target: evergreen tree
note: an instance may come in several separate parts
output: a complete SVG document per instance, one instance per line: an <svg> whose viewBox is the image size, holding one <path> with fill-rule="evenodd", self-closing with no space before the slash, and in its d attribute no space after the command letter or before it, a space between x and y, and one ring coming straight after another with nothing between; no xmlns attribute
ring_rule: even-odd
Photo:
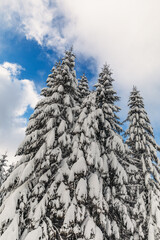
<svg viewBox="0 0 160 240"><path fill-rule="evenodd" d="M87 77L86 77L84 73L79 81L78 87L80 94L80 101L82 102L84 98L88 96L89 94L89 89Z"/></svg>
<svg viewBox="0 0 160 240"><path fill-rule="evenodd" d="M113 81L109 67L106 64L99 76L99 81L96 87L97 89L95 93L91 93L82 103L79 117L76 122L73 132L73 141L71 157L67 160L70 169L70 173L68 181L70 192L71 203L65 215L63 224L61 228L61 232L62 238L71 240L76 239L93 239L98 240L133 239L134 229L134 223L131 218L130 213L130 206L128 203L129 197L127 197L127 187L128 181L127 168L132 167L128 160L128 149L119 134L122 130L119 124L118 118L115 113L120 110L115 104L118 98L112 86Z"/></svg>
<svg viewBox="0 0 160 240"><path fill-rule="evenodd" d="M3 185L1 190L7 190L8 192L5 197L2 205L0 209L0 228L1 240L6 240L9 235L13 240L22 239L29 240L50 239L60 239L59 230L62 224L64 214L70 202L70 195L66 183L69 170L66 159L70 155L71 149L71 140L70 131L75 121L75 110L77 94L77 87L76 74L74 69L75 57L71 51L66 51L65 56L62 60L62 63L58 63L56 67L52 69L52 73L48 76L47 83L48 87L42 90L43 97L38 103L33 114L31 116L26 131L26 136L23 142L18 149L17 155L23 155L18 164Z"/></svg>
<svg viewBox="0 0 160 240"><path fill-rule="evenodd" d="M135 163L138 169L137 176L137 194L136 199L137 199L134 210L135 214L135 218L138 226L137 239L148 239L158 240L160 237L160 229L159 225L160 217L160 211L159 188L160 178L159 161L157 155L157 150L160 150L159 146L156 143L154 137L153 130L146 112L144 108L143 98L141 97L139 91L134 86L129 99L129 105L128 103L130 109L128 114L127 121L129 121L129 127L126 131L127 138L126 142L132 151L132 155L136 162Z"/></svg>
<svg viewBox="0 0 160 240"><path fill-rule="evenodd" d="M119 134L123 131L120 125L119 119L116 114L120 109L120 108L115 105L115 102L119 100L119 98L113 88L113 83L112 74L109 66L105 65L99 77L99 81L96 86L97 90L96 99L96 104L100 111L99 120L99 130L97 133L100 144L103 147L101 151L102 155L106 155L108 162L108 175L105 179L105 191L110 192L110 196L107 200L109 206L109 210L108 214L110 218L109 220L112 224L112 233L110 239L118 239L118 237L121 239L133 239L134 229L134 222L132 222L130 214L130 208L131 210L130 202L131 196L129 196L128 187L130 183L129 177L127 173L128 171L133 172L135 168L130 161L130 151L124 143L122 139Z"/></svg>

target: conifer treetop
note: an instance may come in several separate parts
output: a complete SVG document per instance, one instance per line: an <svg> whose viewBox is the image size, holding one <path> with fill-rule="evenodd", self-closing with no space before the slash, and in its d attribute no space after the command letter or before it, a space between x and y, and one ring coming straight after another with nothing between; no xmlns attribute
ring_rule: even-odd
<svg viewBox="0 0 160 240"><path fill-rule="evenodd" d="M86 77L84 73L79 81L78 87L80 94L80 99L81 97L80 101L82 99L83 100L88 94L89 96L89 89L87 77Z"/></svg>
<svg viewBox="0 0 160 240"><path fill-rule="evenodd" d="M152 165L154 165L153 161L159 165L159 161L157 155L157 150L159 151L160 149L155 140L154 137L153 128L152 130L151 124L146 111L145 110L143 99L140 94L140 93L135 86L134 86L129 98L129 102L128 105L130 109L129 110L127 120L130 124L128 129L126 132L126 136L128 136L126 142L130 147L133 153L136 158L140 159L143 154L147 160L148 158L148 164L143 167L147 170L152 172Z"/></svg>
<svg viewBox="0 0 160 240"><path fill-rule="evenodd" d="M116 92L113 88L113 83L114 79L112 77L112 73L108 65L106 63L103 68L101 73L99 75L98 82L99 83L95 84L96 90L96 96L98 107L103 109L105 113L105 119L109 122L112 129L114 131L119 133L122 132L122 128L120 126L121 122L120 124L119 118L116 113L120 111L120 108L114 104L119 100L119 98Z"/></svg>

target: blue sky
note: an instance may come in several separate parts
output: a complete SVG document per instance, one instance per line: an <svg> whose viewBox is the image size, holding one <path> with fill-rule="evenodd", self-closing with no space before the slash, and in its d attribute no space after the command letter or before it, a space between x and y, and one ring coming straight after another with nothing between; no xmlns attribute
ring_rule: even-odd
<svg viewBox="0 0 160 240"><path fill-rule="evenodd" d="M159 59L160 45L160 18L159 14L160 4L159 0L129 0L122 0L118 2L114 0L35 0L17 1L6 0L0 2L0 32L0 109L1 113L0 120L0 153L8 151L9 158L13 161L16 149L24 137L25 128L29 117L33 110L35 105L39 98L40 90L45 86L45 82L52 67L59 58L63 56L64 50L70 48L73 44L76 57L76 69L78 79L84 72L89 80L90 88L96 82L98 73L106 61L113 71L113 76L115 80L114 86L118 94L122 98L118 105L123 109L120 113L121 120L125 119L128 110L127 105L128 97L133 85L136 85L144 98L145 105L154 130L157 142L160 142L160 115L159 111L160 101L159 97L160 87L160 63Z"/></svg>
<svg viewBox="0 0 160 240"><path fill-rule="evenodd" d="M60 51L59 53L56 49L48 48L45 46L39 45L36 40L32 39L27 40L25 36L16 33L14 30L6 29L1 32L0 41L3 46L1 50L0 61L0 65L4 62L16 63L21 65L23 69L22 70L19 75L19 78L24 79L28 79L33 80L36 86L37 91L40 92L41 89L46 86L46 80L53 66L59 59L63 57L64 52ZM76 68L77 78L79 78L84 72L89 79L96 77L97 71L97 65L95 60L91 57L87 57L80 54L76 59ZM69 49L71 45L65 48Z"/></svg>

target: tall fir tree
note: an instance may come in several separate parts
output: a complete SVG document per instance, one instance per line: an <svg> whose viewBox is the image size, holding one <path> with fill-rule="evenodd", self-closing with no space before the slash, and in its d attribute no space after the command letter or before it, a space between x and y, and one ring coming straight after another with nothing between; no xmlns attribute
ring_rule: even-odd
<svg viewBox="0 0 160 240"><path fill-rule="evenodd" d="M127 190L128 180L127 170L131 165L128 160L128 148L123 142L123 140L119 134L122 130L119 124L118 118L116 114L120 109L114 104L118 99L116 93L113 89L112 83L113 81L109 67L106 64L99 76L99 80L96 86L97 90L89 95L82 103L79 117L73 130L73 141L71 157L67 160L70 169L70 173L68 181L70 192L71 203L65 215L63 224L61 228L61 233L64 239L85 239L106 240L127 239L125 240L133 239L134 231L134 223L131 218L130 213L130 206L128 202Z"/></svg>
<svg viewBox="0 0 160 240"><path fill-rule="evenodd" d="M159 169L160 163L158 158L157 153L160 149L156 142L154 138L153 130L151 126L150 122L144 107L143 99L140 94L136 87L133 87L129 100L129 111L127 119L129 122L129 128L127 129L125 134L127 138L126 142L132 151L132 155L135 160L135 163L138 169L136 176L137 180L137 184L136 203L134 209L135 217L137 224L137 239L151 239L156 240L160 239L160 201L159 197L160 195L159 188L160 180Z"/></svg>
<svg viewBox="0 0 160 240"><path fill-rule="evenodd" d="M135 168L130 161L130 152L126 144L124 144L123 140L119 134L123 131L116 113L121 109L114 104L119 100L119 98L113 88L113 82L112 73L108 65L104 65L103 71L99 74L99 81L96 86L97 90L96 97L96 104L101 113L99 117L99 130L97 133L100 144L102 147L101 154L106 155L108 162L108 175L105 179L105 191L110 193L110 196L107 200L109 206L109 210L108 215L112 224L112 231L111 235L109 239L133 239L134 231L134 226L135 224L130 213L131 208L130 203L131 196L129 196L128 187L130 183L128 171L132 172Z"/></svg>
<svg viewBox="0 0 160 240"><path fill-rule="evenodd" d="M52 73L48 76L47 83L48 87L42 90L43 97L38 103L33 114L31 116L26 131L26 136L23 142L18 149L17 155L23 155L18 164L2 186L2 190L7 190L8 192L4 198L3 203L0 209L0 228L1 240L6 240L8 236L13 240L22 239L29 240L31 239L36 240L43 239L47 240L56 239L60 239L59 230L62 224L64 214L70 202L68 186L65 183L69 173L69 169L66 161L71 151L71 140L70 131L75 121L75 110L77 94L77 85L76 74L74 69L75 57L71 51L66 51L65 56L62 60L62 63L58 63L56 67L52 69Z"/></svg>

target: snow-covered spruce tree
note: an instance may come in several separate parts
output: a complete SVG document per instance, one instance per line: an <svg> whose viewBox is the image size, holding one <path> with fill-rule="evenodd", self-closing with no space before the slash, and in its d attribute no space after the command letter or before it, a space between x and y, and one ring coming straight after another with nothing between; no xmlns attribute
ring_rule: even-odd
<svg viewBox="0 0 160 240"><path fill-rule="evenodd" d="M110 197L107 198L107 202L109 207L109 211L108 213L112 231L110 239L133 239L134 231L134 223L131 219L130 212L131 208L130 203L131 196L129 196L128 187L130 183L127 172L129 171L131 174L135 169L135 168L130 161L130 152L128 148L124 143L122 137L118 134L122 131L119 120L116 113L121 109L115 105L115 101L119 100L116 93L113 88L113 83L112 74L109 66L105 65L102 72L99 76L99 81L96 86L97 90L96 97L96 103L98 108L99 114L99 124L98 122L99 130L97 133L98 139L100 143L103 147L101 151L102 156L105 155L108 161L108 176L106 176L104 183L106 194L110 193ZM133 184L133 180L131 183Z"/></svg>
<svg viewBox="0 0 160 240"><path fill-rule="evenodd" d="M89 91L88 81L86 76L85 75L84 73L79 81L78 87L80 94L80 99L82 102L84 98L88 96L90 92Z"/></svg>
<svg viewBox="0 0 160 240"><path fill-rule="evenodd" d="M43 97L38 103L33 114L31 116L26 131L26 136L23 142L18 149L17 154L23 157L8 178L2 185L1 191L6 190L8 191L3 201L0 211L0 240L10 239L15 240L36 240L43 239L47 240L60 239L59 230L62 224L64 215L70 202L70 194L66 183L69 170L66 160L70 154L71 148L70 130L73 126L74 122L74 118L77 93L77 84L74 67L74 63L75 57L71 51L66 51L65 56L62 61L53 69L47 80L48 87L42 90Z"/></svg>
<svg viewBox="0 0 160 240"><path fill-rule="evenodd" d="M135 164L136 164L138 168L137 177L137 200L134 211L135 211L135 218L137 223L138 229L138 233L137 239L151 239L156 240L160 239L160 194L159 189L160 177L159 172L160 174L159 166L160 164L157 155L157 150L160 150L159 146L155 142L153 131L148 117L144 107L143 99L140 94L136 87L133 87L129 100L129 111L127 119L129 122L129 127L125 133L127 138L126 142L132 151L133 158L137 159Z"/></svg>
<svg viewBox="0 0 160 240"><path fill-rule="evenodd" d="M60 232L64 239L81 239L86 240L90 239L99 240L133 239L134 229L134 225L130 216L130 206L128 202L127 191L128 178L126 170L130 165L128 161L128 148L124 143L119 133L121 130L116 112L120 109L114 104L118 98L112 86L111 72L106 64L99 76L99 81L96 86L97 90L89 95L83 102L81 106L81 112L73 130L73 143L71 156L68 161L70 172L68 181L69 181L70 196L71 202L65 215L63 224Z"/></svg>

